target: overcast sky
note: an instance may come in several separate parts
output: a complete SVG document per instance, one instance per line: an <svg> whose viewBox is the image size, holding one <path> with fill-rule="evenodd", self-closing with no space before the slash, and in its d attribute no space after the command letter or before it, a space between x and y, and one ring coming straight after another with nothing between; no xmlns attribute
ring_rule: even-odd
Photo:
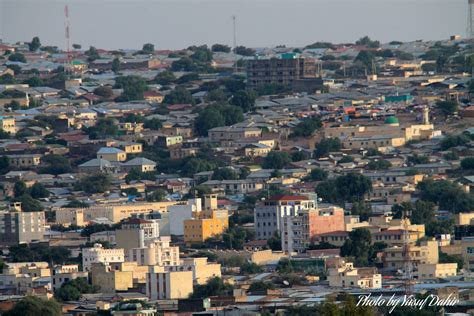
<svg viewBox="0 0 474 316"><path fill-rule="evenodd" d="M0 0L0 37L5 42L28 41L34 36L39 36L44 45L65 46L64 25L64 5L69 4L71 44L78 43L86 48L91 45L106 49L129 48L141 48L142 44L150 41L158 49L177 49L196 44L210 44L217 43L232 44L232 15L237 15L237 44L253 47L273 46L283 44L290 46L303 46L316 41L352 42L365 35L383 42L394 40L444 39L453 34L466 35L468 5L466 0L259 0L54 0Z"/></svg>

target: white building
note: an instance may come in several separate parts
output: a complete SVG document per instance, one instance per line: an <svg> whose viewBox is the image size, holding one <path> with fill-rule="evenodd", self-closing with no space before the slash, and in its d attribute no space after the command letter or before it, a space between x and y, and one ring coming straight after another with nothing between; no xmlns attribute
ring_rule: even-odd
<svg viewBox="0 0 474 316"><path fill-rule="evenodd" d="M88 272L83 272L79 271L79 265L75 264L71 265L60 265L53 267L52 272L52 285L53 291L60 288L63 284L71 280L82 277L88 279Z"/></svg>
<svg viewBox="0 0 474 316"><path fill-rule="evenodd" d="M306 196L301 196L282 195L270 197L268 200L261 201L257 203L254 214L254 219L256 235L256 239L268 239L273 235L275 231L280 231L281 223L281 219L286 216L297 216L300 211L303 210L314 208L315 202Z"/></svg>
<svg viewBox="0 0 474 316"><path fill-rule="evenodd" d="M184 235L184 220L193 218L193 212L201 212L201 198L195 199L189 199L186 205L173 205L168 207L168 212L170 231L170 235L180 235L180 236Z"/></svg>
<svg viewBox="0 0 474 316"><path fill-rule="evenodd" d="M334 287L346 288L351 287L351 288L372 289L378 289L382 288L382 278L381 274L377 273L376 268L369 267L367 268L355 268L352 263L347 263L343 262L339 267L335 268L328 269L329 274L327 278L329 282L329 286Z"/></svg>
<svg viewBox="0 0 474 316"><path fill-rule="evenodd" d="M128 251L127 257L127 261L136 262L140 265L172 266L179 265L180 262L179 247L171 246L170 245L171 240L170 237L162 237L158 240L155 240L154 242L147 245L145 247L133 248Z"/></svg>
<svg viewBox="0 0 474 316"><path fill-rule="evenodd" d="M113 262L125 262L124 248L114 249L107 249L103 248L101 244L94 244L94 247L90 248L82 248L82 255L83 271L91 271L91 267L92 263L105 263L105 264Z"/></svg>

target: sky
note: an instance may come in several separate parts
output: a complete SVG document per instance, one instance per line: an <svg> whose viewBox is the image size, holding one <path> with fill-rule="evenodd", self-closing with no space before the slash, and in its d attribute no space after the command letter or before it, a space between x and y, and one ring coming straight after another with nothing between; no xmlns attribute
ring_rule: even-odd
<svg viewBox="0 0 474 316"><path fill-rule="evenodd" d="M327 41L335 43L352 42L365 35L383 42L395 40L405 41L418 40L436 40L445 39L454 34L466 36L468 4L466 0L258 0L32 0L0 0L0 38L5 42L30 41L32 37L39 36L43 45L66 47L64 5L69 5L70 42L81 44L84 49L90 46L107 49L140 49L144 43L153 43L156 49L179 49L194 45L221 43L229 45L233 43L232 15L236 15L236 44L251 47L271 47L284 44L289 47L301 47L317 41Z"/></svg>

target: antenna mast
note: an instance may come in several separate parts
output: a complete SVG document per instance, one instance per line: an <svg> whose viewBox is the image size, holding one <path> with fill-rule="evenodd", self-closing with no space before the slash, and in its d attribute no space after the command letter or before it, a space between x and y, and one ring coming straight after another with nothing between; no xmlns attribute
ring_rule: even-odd
<svg viewBox="0 0 474 316"><path fill-rule="evenodd" d="M71 64L70 58L71 60L70 51L70 34L69 29L70 25L69 20L69 12L68 5L65 5L64 9L65 21L65 42L67 55L66 56L65 68L65 72L69 72Z"/></svg>
<svg viewBox="0 0 474 316"><path fill-rule="evenodd" d="M233 26L233 50L235 57L236 55L236 49L237 45L236 34L236 15L234 15L232 16ZM234 73L236 73L238 69L237 62L237 60L235 60L234 65Z"/></svg>
<svg viewBox="0 0 474 316"><path fill-rule="evenodd" d="M473 38L474 40L474 0L468 0L468 12L467 31L467 38L472 40Z"/></svg>

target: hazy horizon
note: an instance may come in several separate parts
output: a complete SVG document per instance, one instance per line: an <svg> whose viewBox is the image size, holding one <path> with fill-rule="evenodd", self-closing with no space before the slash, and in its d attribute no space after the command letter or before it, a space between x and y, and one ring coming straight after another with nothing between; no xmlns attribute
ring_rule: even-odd
<svg viewBox="0 0 474 316"><path fill-rule="evenodd" d="M454 34L466 35L468 5L466 0L364 0L360 1L342 0L152 0L120 0L0 0L0 38L5 42L29 41L33 36L39 36L43 44L65 48L64 21L64 5L69 4L70 42L81 44L84 49L90 46L107 49L137 49L147 42L153 43L156 49L179 49L193 45L221 43L233 45L232 15L237 15L237 44L252 47L272 47L278 45L286 45L290 47L301 47L317 41L327 41L337 43L352 42L365 35L382 42L445 39Z"/></svg>

